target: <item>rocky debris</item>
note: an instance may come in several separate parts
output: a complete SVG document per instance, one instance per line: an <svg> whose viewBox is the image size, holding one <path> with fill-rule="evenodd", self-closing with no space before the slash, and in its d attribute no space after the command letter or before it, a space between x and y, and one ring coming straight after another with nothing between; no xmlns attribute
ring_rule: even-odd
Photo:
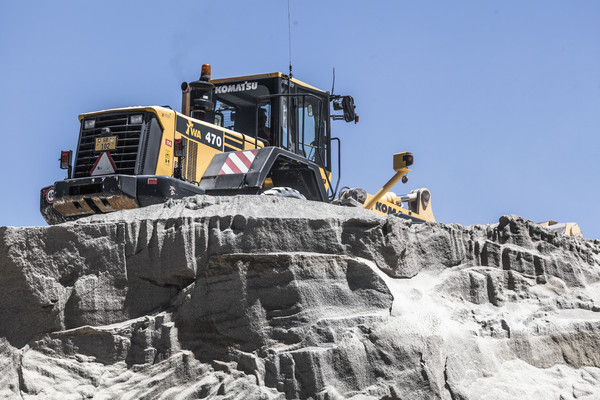
<svg viewBox="0 0 600 400"><path fill-rule="evenodd" d="M363 210L294 199L253 196L219 197L199 196L156 206L93 217L50 227L0 228L0 398L245 399L513 399L595 399L600 394L600 241L562 236L514 215L501 217L498 224L467 227L437 223L416 225L393 216L382 217Z"/></svg>

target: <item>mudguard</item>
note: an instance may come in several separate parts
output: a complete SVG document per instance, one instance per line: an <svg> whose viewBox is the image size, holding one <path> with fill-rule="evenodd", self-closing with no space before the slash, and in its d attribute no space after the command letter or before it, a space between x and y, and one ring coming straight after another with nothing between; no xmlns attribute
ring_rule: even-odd
<svg viewBox="0 0 600 400"><path fill-rule="evenodd" d="M328 201L327 191L318 165L309 161L305 158L287 150L276 147L267 147L258 149L221 153L214 156L199 184L200 188L204 189L207 194L218 195L247 194L257 194L263 188L266 179L270 178L275 187L289 187L297 190L309 200Z"/></svg>

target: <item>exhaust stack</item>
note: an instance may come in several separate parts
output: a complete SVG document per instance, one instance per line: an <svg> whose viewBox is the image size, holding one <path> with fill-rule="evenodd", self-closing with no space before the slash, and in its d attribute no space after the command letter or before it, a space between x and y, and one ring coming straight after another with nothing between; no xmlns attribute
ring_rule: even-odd
<svg viewBox="0 0 600 400"><path fill-rule="evenodd" d="M204 120L206 119L208 113L214 110L213 101L214 85L210 83L211 73L211 68L210 64L203 64L200 79L189 83L183 82L181 86L182 94L182 113L193 118Z"/></svg>

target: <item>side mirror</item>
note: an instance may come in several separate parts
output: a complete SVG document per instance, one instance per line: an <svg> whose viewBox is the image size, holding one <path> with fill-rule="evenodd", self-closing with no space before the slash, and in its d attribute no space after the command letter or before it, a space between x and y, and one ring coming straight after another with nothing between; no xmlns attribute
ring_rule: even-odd
<svg viewBox="0 0 600 400"><path fill-rule="evenodd" d="M355 106L354 101L352 96L343 96L342 99L342 106L344 114L344 120L347 122L357 122L356 119Z"/></svg>
<svg viewBox="0 0 600 400"><path fill-rule="evenodd" d="M333 108L336 112L337 111L343 110L343 115L331 115L334 120L344 119L347 122L358 122L358 115L356 115L354 101L352 96L336 96L332 96Z"/></svg>

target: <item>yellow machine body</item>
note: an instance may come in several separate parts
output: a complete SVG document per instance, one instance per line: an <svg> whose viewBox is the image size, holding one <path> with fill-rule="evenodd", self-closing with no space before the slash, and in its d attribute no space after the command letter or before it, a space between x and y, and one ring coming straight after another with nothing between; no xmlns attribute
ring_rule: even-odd
<svg viewBox="0 0 600 400"><path fill-rule="evenodd" d="M147 107L131 107L93 112L79 115L79 121L109 113L142 111L154 113L162 129L162 137L160 141L159 155L153 173L154 175L173 176L174 170L179 164L174 154L174 144L176 139L183 139L185 155L182 159L183 176L187 182L199 182L215 154L223 152L224 147L229 151L237 151L261 148L265 145L260 139L256 139L242 133L215 126L206 122L192 118L168 108L153 106ZM213 135L222 142L220 146L211 146L207 144L206 134Z"/></svg>

